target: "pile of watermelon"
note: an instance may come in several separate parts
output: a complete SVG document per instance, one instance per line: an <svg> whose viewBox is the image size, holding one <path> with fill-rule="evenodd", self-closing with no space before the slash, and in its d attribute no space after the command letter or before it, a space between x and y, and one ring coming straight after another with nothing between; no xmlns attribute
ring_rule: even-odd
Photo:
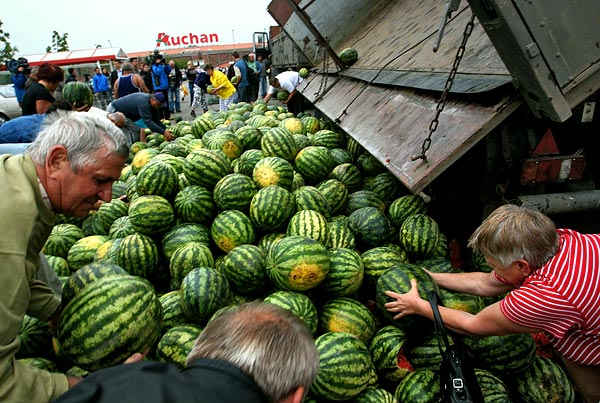
<svg viewBox="0 0 600 403"><path fill-rule="evenodd" d="M260 299L294 312L312 330L320 357L320 371L306 401L401 402L438 402L441 398L437 374L441 358L430 320L409 316L396 321L382 307L388 300L383 291L407 292L412 278L417 278L421 295L436 287L423 267L433 271L456 271L449 260L448 242L421 198L408 193L380 162L330 122L308 114L295 116L284 109L258 102L252 106L241 102L225 112L208 112L192 121L173 123L170 128L176 139L168 143L157 133L148 134L146 143L133 144L130 161L113 187L113 199L83 219L60 218L43 250L64 283L63 302L65 306L55 339L49 338L47 325L28 317L22 325L20 357L36 366L77 374L116 364L135 351L149 351L148 358L183 366L195 339L215 314L244 301ZM529 334L500 337L463 337L468 356L474 361L485 402L574 402L574 388L556 360L537 355L534 340ZM475 313L493 300L440 290L445 305ZM475 259L465 270L483 270L482 259Z"/></svg>

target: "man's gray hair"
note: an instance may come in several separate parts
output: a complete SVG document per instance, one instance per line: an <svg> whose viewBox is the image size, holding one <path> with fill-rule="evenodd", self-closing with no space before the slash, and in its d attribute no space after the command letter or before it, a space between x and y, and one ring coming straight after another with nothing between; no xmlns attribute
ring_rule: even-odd
<svg viewBox="0 0 600 403"><path fill-rule="evenodd" d="M273 304L257 302L250 302L227 310L212 320L201 333L187 359L187 365L200 358L223 360L235 365L254 379L272 403L277 403L296 391L301 385L307 393L317 373L319 366L319 356L310 330L299 318L290 312Z"/></svg>
<svg viewBox="0 0 600 403"><path fill-rule="evenodd" d="M131 63L127 61L122 63L122 71L133 71L133 68Z"/></svg>
<svg viewBox="0 0 600 403"><path fill-rule="evenodd" d="M107 118L86 112L60 112L51 123L43 128L34 142L28 147L27 152L36 164L44 164L47 156L53 146L62 145L67 149L71 167L74 172L95 161L97 151L104 147L107 155L114 154L128 158L129 152L128 140L121 130Z"/></svg>

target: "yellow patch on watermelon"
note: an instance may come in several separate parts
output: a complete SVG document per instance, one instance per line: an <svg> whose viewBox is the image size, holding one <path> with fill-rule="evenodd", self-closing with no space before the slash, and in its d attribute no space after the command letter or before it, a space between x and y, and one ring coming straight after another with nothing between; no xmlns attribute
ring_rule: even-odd
<svg viewBox="0 0 600 403"><path fill-rule="evenodd" d="M259 166L253 173L254 180L258 183L260 187L265 187L278 184L280 180L280 176L274 171L268 167L264 166Z"/></svg>
<svg viewBox="0 0 600 403"><path fill-rule="evenodd" d="M293 268L290 272L289 276L289 280L295 290L305 291L315 287L321 283L326 278L326 272L323 271L321 266L317 264L305 263L301 263Z"/></svg>
<svg viewBox="0 0 600 403"><path fill-rule="evenodd" d="M215 242L219 248L223 251L227 253L237 246L230 238L224 237L218 238Z"/></svg>

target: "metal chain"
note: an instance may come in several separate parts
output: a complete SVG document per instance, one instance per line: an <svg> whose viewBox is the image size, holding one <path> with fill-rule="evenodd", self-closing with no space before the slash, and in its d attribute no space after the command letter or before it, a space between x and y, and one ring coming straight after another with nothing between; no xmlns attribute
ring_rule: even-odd
<svg viewBox="0 0 600 403"><path fill-rule="evenodd" d="M446 82L441 96L437 103L435 116L430 123L428 136L423 142L421 148L421 154L412 158L413 161L420 159L426 162L427 158L426 153L429 149L431 145L431 138L433 133L437 130L439 123L439 118L446 105L448 94L453 84L461 60L465 51L467 41L473 30L475 14L472 13L471 18L465 27L461 44L458 49L455 57L454 62Z"/></svg>
<svg viewBox="0 0 600 403"><path fill-rule="evenodd" d="M322 70L321 75L322 73L321 79L318 90L314 93L314 97L318 97L326 87L329 74L328 75L329 58L329 54L326 48L322 46L323 54L323 63Z"/></svg>

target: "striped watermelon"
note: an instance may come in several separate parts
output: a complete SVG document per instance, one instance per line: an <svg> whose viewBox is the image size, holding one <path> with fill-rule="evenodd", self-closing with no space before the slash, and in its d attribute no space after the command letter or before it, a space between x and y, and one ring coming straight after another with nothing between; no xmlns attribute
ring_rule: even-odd
<svg viewBox="0 0 600 403"><path fill-rule="evenodd" d="M339 165L346 163L352 163L353 161L352 155L346 149L342 148L331 148L333 149L329 149L330 154L335 162L336 166Z"/></svg>
<svg viewBox="0 0 600 403"><path fill-rule="evenodd" d="M56 363L48 358L40 357L31 357L29 358L22 358L18 360L22 364L42 370L55 373L59 372Z"/></svg>
<svg viewBox="0 0 600 403"><path fill-rule="evenodd" d="M294 162L296 170L304 177L307 182L316 184L325 179L326 179L334 167L334 161L326 147L318 146L309 146L299 151L295 157Z"/></svg>
<svg viewBox="0 0 600 403"><path fill-rule="evenodd" d="M484 308L483 302L480 296L444 289L440 289L439 294L446 307L470 313L474 315Z"/></svg>
<svg viewBox="0 0 600 403"><path fill-rule="evenodd" d="M345 185L349 192L354 192L359 190L362 186L362 176L358 167L350 163L345 163L336 166L332 169L330 175L329 175L331 179L337 179Z"/></svg>
<svg viewBox="0 0 600 403"><path fill-rule="evenodd" d="M319 357L319 370L310 390L316 395L324 399L338 401L351 399L359 395L369 384L376 375L368 349L362 342L352 335L341 332L330 332L319 336L315 341Z"/></svg>
<svg viewBox="0 0 600 403"><path fill-rule="evenodd" d="M132 172L136 176L141 169L145 165L154 157L159 154L159 150L154 148L149 148L138 151L131 162Z"/></svg>
<svg viewBox="0 0 600 403"><path fill-rule="evenodd" d="M74 363L84 369L92 371L121 363L133 353L146 351L158 340L162 324L162 307L150 283L139 277L124 275L115 275L101 278L87 285L66 305L58 322L58 338L63 353Z"/></svg>
<svg viewBox="0 0 600 403"><path fill-rule="evenodd" d="M484 399L484 403L492 403L513 402L510 398L510 393L505 383L500 378L488 371L480 368L475 368L474 372L481 390ZM530 401L529 399L524 401Z"/></svg>
<svg viewBox="0 0 600 403"><path fill-rule="evenodd" d="M294 171L294 175L291 187L291 189L289 189L293 192L301 187L306 185L304 179L300 173Z"/></svg>
<svg viewBox="0 0 600 403"><path fill-rule="evenodd" d="M18 332L17 336L19 340L19 347L15 357L19 359L29 357L37 357L48 356L52 350L52 338L48 322L28 315L24 315L23 319Z"/></svg>
<svg viewBox="0 0 600 403"><path fill-rule="evenodd" d="M294 134L293 136L295 141L298 148L298 150L302 150L304 148L312 145L308 137L304 134Z"/></svg>
<svg viewBox="0 0 600 403"><path fill-rule="evenodd" d="M395 384L401 380L408 374L414 370L404 355L404 348L407 338L407 334L402 330L394 326L389 325L381 328L376 332L369 345L369 350L371 354L375 368L380 377Z"/></svg>
<svg viewBox="0 0 600 403"><path fill-rule="evenodd" d="M130 203L128 213L132 227L139 233L148 235L163 232L169 229L174 221L174 214L173 209L168 200L160 196L154 195L148 195L139 197Z"/></svg>
<svg viewBox="0 0 600 403"><path fill-rule="evenodd" d="M267 273L272 282L279 288L284 290L299 291L306 291L319 285L324 279L329 271L330 262L327 251L323 245L316 241L310 238L298 236L292 236L282 239L273 246L266 260Z"/></svg>
<svg viewBox="0 0 600 403"><path fill-rule="evenodd" d="M62 304L65 305L73 299L75 295L81 291L88 284L100 278L113 275L126 275L127 273L124 269L114 263L105 261L99 261L97 262L93 262L82 267L71 275L63 286L62 295Z"/></svg>
<svg viewBox="0 0 600 403"><path fill-rule="evenodd" d="M245 244L252 244L255 239L255 230L251 220L247 215L240 211L236 210L228 210L221 213L215 217L211 226L211 236L216 245L223 251L227 253L237 246Z"/></svg>
<svg viewBox="0 0 600 403"><path fill-rule="evenodd" d="M439 350L437 335L433 331L432 333L415 337L409 337L409 341L405 347L405 356L412 365L414 369L419 370L424 369L438 371L442 361L442 357Z"/></svg>
<svg viewBox="0 0 600 403"><path fill-rule="evenodd" d="M391 232L391 227L385 214L375 207L363 207L356 210L350 214L348 221L348 225L355 235L358 242L362 242L370 246L379 246L389 240Z"/></svg>
<svg viewBox="0 0 600 403"><path fill-rule="evenodd" d="M326 129L318 131L311 136L309 136L313 146L321 146L325 147L329 149L340 148L343 146L343 137L339 134L331 130Z"/></svg>
<svg viewBox="0 0 600 403"><path fill-rule="evenodd" d="M91 88L87 83L79 81L72 81L67 83L63 86L61 94L63 100L67 101L73 108L73 110L86 111L94 105L94 96Z"/></svg>
<svg viewBox="0 0 600 403"><path fill-rule="evenodd" d="M229 131L220 131L217 135L213 136L209 139L206 138L206 135L203 139L205 146L208 150L220 150L228 157L230 161L236 159L242 154L243 150L243 146L239 143L238 139L235 134Z"/></svg>
<svg viewBox="0 0 600 403"><path fill-rule="evenodd" d="M163 153L158 154L157 156L153 158L152 162L160 161L161 162L166 163L171 166L176 170L177 174L181 174L183 171L183 166L185 162L185 157L188 153L186 148L185 155L181 156L174 156L169 154ZM198 139L193 141L199 141Z"/></svg>
<svg viewBox="0 0 600 403"><path fill-rule="evenodd" d="M209 229L204 225L196 223L183 223L174 226L162 235L161 240L162 254L168 261L170 259L177 248L182 245L188 242L200 242L207 246L210 245L211 238Z"/></svg>
<svg viewBox="0 0 600 403"><path fill-rule="evenodd" d="M192 123L191 134L196 138L201 138L206 132L215 128L215 125L211 119L207 117L203 116L198 116Z"/></svg>
<svg viewBox="0 0 600 403"><path fill-rule="evenodd" d="M183 172L192 185L198 185L203 186L209 189L213 189L217 182L224 176L230 173L230 163L227 157L223 154L213 150L203 149L199 149L187 155L184 165Z"/></svg>
<svg viewBox="0 0 600 403"><path fill-rule="evenodd" d="M329 179L320 183L316 186L318 190L322 193L329 203L332 215L333 215L344 210L347 202L348 196L348 190L343 183L336 179Z"/></svg>
<svg viewBox="0 0 600 403"><path fill-rule="evenodd" d="M390 203L394 201L401 190L401 185L394 175L389 172L386 172L376 175L368 185L364 186L364 190L372 191L378 195L380 199L381 199L387 203Z"/></svg>
<svg viewBox="0 0 600 403"><path fill-rule="evenodd" d="M357 164L363 173L367 176L375 176L381 173L386 172L386 169L376 157L368 153L364 153L356 160Z"/></svg>
<svg viewBox="0 0 600 403"><path fill-rule="evenodd" d="M271 234L267 234L260 239L257 245L265 252L266 257L269 253L273 245L282 239L286 237L286 233L269 233Z"/></svg>
<svg viewBox="0 0 600 403"><path fill-rule="evenodd" d="M49 265L58 277L68 276L71 274L71 270L66 259L58 256L45 255Z"/></svg>
<svg viewBox="0 0 600 403"><path fill-rule="evenodd" d="M81 228L85 235L85 236L100 235L107 235L108 233L109 227L104 226L100 221L98 217L97 211L91 211L89 215L85 218L81 225Z"/></svg>
<svg viewBox="0 0 600 403"><path fill-rule="evenodd" d="M198 223L209 223L213 218L215 209L215 205L212 192L203 186L196 185L192 185L184 188L178 192L173 203L175 214L183 220L187 222Z"/></svg>
<svg viewBox="0 0 600 403"><path fill-rule="evenodd" d="M264 298L263 302L274 304L291 312L301 319L307 326L309 328L313 335L316 333L318 324L318 313L316 307L308 296L297 292L289 291L277 291Z"/></svg>
<svg viewBox="0 0 600 403"><path fill-rule="evenodd" d="M319 327L323 333L332 332L345 332L353 335L366 345L368 345L375 334L376 326L374 317L366 306L354 299L346 297L338 297L340 298L331 299L326 302L320 310L319 319Z"/></svg>
<svg viewBox="0 0 600 403"><path fill-rule="evenodd" d="M371 191L365 190L362 190L349 194L348 197L345 211L348 216L349 215L360 208L367 207L374 207L378 209L382 214L385 210L385 204L383 200L379 198L377 194Z"/></svg>
<svg viewBox="0 0 600 403"><path fill-rule="evenodd" d="M352 403L399 403L396 399L393 394L384 389L378 388L374 388L370 387L350 401Z"/></svg>
<svg viewBox="0 0 600 403"><path fill-rule="evenodd" d="M93 262L96 251L106 240L108 240L107 236L101 235L90 235L77 240L69 250L67 256L68 263L71 270L76 270L89 263Z"/></svg>
<svg viewBox="0 0 600 403"><path fill-rule="evenodd" d="M262 188L272 185L277 185L288 190L291 188L294 175L294 169L291 163L284 159L279 157L265 157L256 163L253 170L252 177L258 186Z"/></svg>
<svg viewBox="0 0 600 403"><path fill-rule="evenodd" d="M224 257L222 267L224 273L227 277L233 289L244 295L251 295L264 290L268 279L264 263L265 253L262 249L254 245L241 245L234 248Z"/></svg>
<svg viewBox="0 0 600 403"><path fill-rule="evenodd" d="M202 330L200 326L193 324L180 324L172 327L164 333L158 343L155 354L158 361L165 363L171 363L182 369L185 367L187 357L193 348L196 339L200 334Z"/></svg>
<svg viewBox="0 0 600 403"><path fill-rule="evenodd" d="M536 355L533 360L531 365L513 377L507 377L509 384L516 386L516 390L522 401L530 403L545 403L549 402L564 403L573 403L575 399L574 389L569 377L558 364L551 359Z"/></svg>
<svg viewBox="0 0 600 403"><path fill-rule="evenodd" d="M170 198L178 189L178 172L173 166L166 162L155 158L143 167L136 176L136 190L139 195L157 195L166 198Z"/></svg>
<svg viewBox="0 0 600 403"><path fill-rule="evenodd" d="M123 201L118 199L114 199L107 203L102 203L99 208L97 214L97 218L103 228L107 228L109 230L114 221L118 219L127 215L128 211L128 205Z"/></svg>
<svg viewBox="0 0 600 403"><path fill-rule="evenodd" d="M276 185L272 185L259 190L252 199L250 204L249 215L254 225L259 228L266 231L276 231L284 227L289 219L295 212L294 207L293 198L290 192L281 187Z"/></svg>
<svg viewBox="0 0 600 403"><path fill-rule="evenodd" d="M301 186L292 193L297 211L304 210L314 210L320 213L328 220L331 216L330 207L328 201L318 188L311 186Z"/></svg>
<svg viewBox="0 0 600 403"><path fill-rule="evenodd" d="M174 290L166 293L160 296L159 299L163 309L162 333L174 326L186 323L187 319L184 314L181 302L181 292L178 290Z"/></svg>
<svg viewBox="0 0 600 403"><path fill-rule="evenodd" d="M159 257L158 249L151 237L142 234L136 233L124 238L118 245L116 253L115 263L124 269L130 274L142 277L146 277L154 271L158 263Z"/></svg>
<svg viewBox="0 0 600 403"><path fill-rule="evenodd" d="M108 239L122 238L128 235L130 235L136 232L134 228L132 227L131 222L129 216L125 215L125 216L118 218L114 221L110 227L108 234Z"/></svg>
<svg viewBox="0 0 600 403"><path fill-rule="evenodd" d="M352 47L347 47L349 48L345 48L339 53L339 58L345 66L352 66L358 59L358 53L356 49ZM399 399L399 401L403 401L401 400Z"/></svg>
<svg viewBox="0 0 600 403"><path fill-rule="evenodd" d="M355 236L346 223L340 221L328 222L328 235L325 244L326 247L331 249L334 248L345 248L354 249L356 244L355 240Z"/></svg>
<svg viewBox="0 0 600 403"><path fill-rule="evenodd" d="M199 267L192 270L183 280L180 290L182 297L182 305L183 311L187 318L194 323L198 324L202 324L214 314L217 310L226 305L229 298L230 293L228 281L225 275L213 268L207 267Z"/></svg>
<svg viewBox="0 0 600 403"><path fill-rule="evenodd" d="M169 268L171 276L171 289L175 290L180 288L183 278L192 270L197 267L214 267L214 259L210 248L203 243L194 241L185 243L175 250L169 262Z"/></svg>
<svg viewBox="0 0 600 403"><path fill-rule="evenodd" d="M73 224L65 223L63 224L58 224L53 227L51 232L43 247L42 252L48 255L61 257L66 259L70 248L79 240L85 237L85 235L79 227Z"/></svg>
<svg viewBox="0 0 600 403"><path fill-rule="evenodd" d="M320 130L320 126L319 119L315 117L311 116L306 116L302 118L302 119L304 134L309 134L315 133Z"/></svg>
<svg viewBox="0 0 600 403"><path fill-rule="evenodd" d="M249 125L245 125L237 129L234 133L238 141L244 150L256 149L260 149L260 144L262 137L262 132L257 128Z"/></svg>
<svg viewBox="0 0 600 403"><path fill-rule="evenodd" d="M288 129L278 127L274 127L264 132L261 141L261 149L266 156L279 157L292 162L299 150L292 134Z"/></svg>
<svg viewBox="0 0 600 403"><path fill-rule="evenodd" d="M290 117L282 120L280 122L278 126L284 128L288 130L293 134L302 134L303 132L303 125L302 120L294 117Z"/></svg>
<svg viewBox="0 0 600 403"><path fill-rule="evenodd" d="M399 236L400 244L407 253L410 258L417 260L425 259L432 257L438 246L440 238L440 230L435 220L429 216L424 214L415 214L406 218L400 229Z"/></svg>
<svg viewBox="0 0 600 403"><path fill-rule="evenodd" d="M440 389L440 380L439 376L436 372L429 370L418 370L410 373L401 380L396 389L394 395L398 402L427 403L441 402L442 396Z"/></svg>
<svg viewBox="0 0 600 403"><path fill-rule="evenodd" d="M265 157L264 153L260 150L256 149L249 149L244 152L238 159L238 172L247 176L252 177L254 168L257 162Z"/></svg>
<svg viewBox="0 0 600 403"><path fill-rule="evenodd" d="M490 370L493 373L501 375L518 373L529 367L533 362L536 352L536 347L533 337L529 334L511 334L513 335L477 337L475 336L465 338L464 342L468 356L482 368Z"/></svg>
<svg viewBox="0 0 600 403"><path fill-rule="evenodd" d="M216 185L213 191L213 197L217 207L221 210L239 210L245 212L249 211L250 202L258 190L256 183L248 176L238 173L233 173L223 177Z"/></svg>
<svg viewBox="0 0 600 403"><path fill-rule="evenodd" d="M319 285L319 289L323 291L324 295L335 298L349 296L358 291L362 283L364 272L363 264L359 254L353 249L341 248L333 248L328 251L330 259L330 269L324 281Z"/></svg>
<svg viewBox="0 0 600 403"><path fill-rule="evenodd" d="M416 214L426 214L427 208L424 201L421 197L414 195L406 195L398 198L391 203L388 210L388 216L392 224L398 228L400 228L406 219L410 216Z"/></svg>
<svg viewBox="0 0 600 403"><path fill-rule="evenodd" d="M94 261L102 261L100 260L109 261L116 261L116 252L118 248L118 245L122 242L123 238L114 238L108 240L101 245L96 251L94 257Z"/></svg>
<svg viewBox="0 0 600 403"><path fill-rule="evenodd" d="M432 331L433 322L423 316L413 315L404 316L398 320L392 319L395 314L387 311L384 306L384 304L393 300L385 294L385 291L391 291L402 294L408 292L411 288L411 280L416 279L418 283L418 290L420 297L427 300L427 293L431 290L437 290L437 286L426 272L420 268L409 263L403 263L392 266L381 275L377 281L376 288L376 299L377 305L380 310L392 323L406 331L414 331L415 333Z"/></svg>
<svg viewBox="0 0 600 403"><path fill-rule="evenodd" d="M372 248L364 252L361 256L363 262L364 268L366 284L370 290L374 288L379 277L389 268L393 266L410 262L405 252L401 250L395 250L386 246L382 246L380 247Z"/></svg>
<svg viewBox="0 0 600 403"><path fill-rule="evenodd" d="M313 210L300 210L290 219L288 225L286 233L287 236L299 236L312 238L325 246L328 236L328 224L326 218L318 212Z"/></svg>

